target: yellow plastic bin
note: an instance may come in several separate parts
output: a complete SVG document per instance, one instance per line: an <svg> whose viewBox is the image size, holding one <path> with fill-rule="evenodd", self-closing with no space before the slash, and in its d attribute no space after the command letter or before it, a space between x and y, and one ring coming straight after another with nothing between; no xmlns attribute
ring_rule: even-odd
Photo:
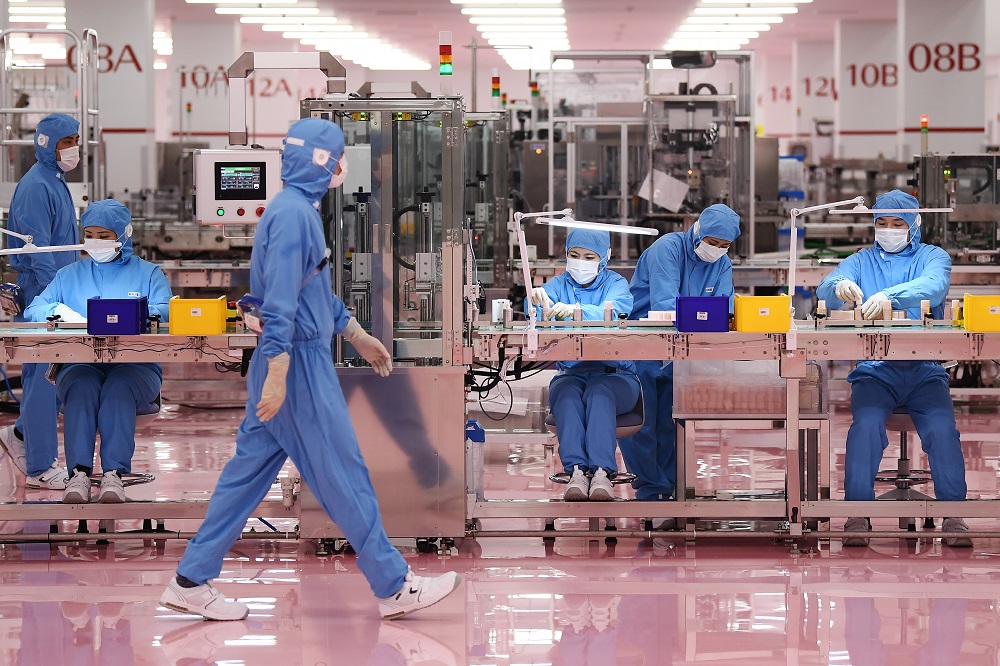
<svg viewBox="0 0 1000 666"><path fill-rule="evenodd" d="M171 335L201 336L222 334L226 332L227 301L225 296L214 299L185 299L175 296L169 301L169 331Z"/></svg>
<svg viewBox="0 0 1000 666"><path fill-rule="evenodd" d="M789 295L771 296L742 296L738 294L734 296L735 329L740 332L765 333L787 333L791 327L791 301Z"/></svg>
<svg viewBox="0 0 1000 666"><path fill-rule="evenodd" d="M975 295L966 293L964 299L963 315L965 330L977 332L1000 332L1000 295Z"/></svg>

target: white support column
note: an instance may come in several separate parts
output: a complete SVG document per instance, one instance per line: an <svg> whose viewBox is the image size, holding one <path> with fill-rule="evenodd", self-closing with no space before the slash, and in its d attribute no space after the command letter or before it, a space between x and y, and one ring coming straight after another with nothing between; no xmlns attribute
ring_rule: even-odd
<svg viewBox="0 0 1000 666"><path fill-rule="evenodd" d="M985 38L986 0L950 0L944 3L933 0L898 0L898 42L897 59L900 65L900 87L897 106L897 137L900 158L907 159L920 151L920 116L929 116L929 151L941 153L981 152L985 142L984 112L985 104Z"/></svg>
<svg viewBox="0 0 1000 666"><path fill-rule="evenodd" d="M835 108L834 155L843 158L895 158L897 147L896 131L897 101L899 78L897 59L896 23L888 21L853 21L839 20L835 29L835 55L839 98Z"/></svg>
<svg viewBox="0 0 1000 666"><path fill-rule="evenodd" d="M171 97L168 111L171 118L171 140L176 141L182 130L186 141L207 142L213 148L228 147L229 87L226 71L243 52L240 46L240 24L235 21L224 23L198 23L175 21L172 26L173 52L171 59ZM188 102L191 106L190 113L185 109Z"/></svg>
<svg viewBox="0 0 1000 666"><path fill-rule="evenodd" d="M835 75L833 42L804 42L796 41L793 45L793 75L795 83L792 92L797 115L796 138L811 143L808 161L814 163L832 154L832 124L834 120L834 107L838 94L838 82ZM821 133L817 135L817 122Z"/></svg>
<svg viewBox="0 0 1000 666"><path fill-rule="evenodd" d="M758 115L757 120L758 129L762 127L764 136L777 137L784 153L789 141L796 135L796 120L793 91L794 83L792 61L791 57L759 54L755 59L756 70L757 106Z"/></svg>
<svg viewBox="0 0 1000 666"><path fill-rule="evenodd" d="M155 124L155 79L153 65L154 0L74 0L66 3L67 27L78 35L86 28L95 28L100 39L100 97L98 101L101 125L104 132L108 194L120 194L127 189L132 191L154 187L156 183Z"/></svg>

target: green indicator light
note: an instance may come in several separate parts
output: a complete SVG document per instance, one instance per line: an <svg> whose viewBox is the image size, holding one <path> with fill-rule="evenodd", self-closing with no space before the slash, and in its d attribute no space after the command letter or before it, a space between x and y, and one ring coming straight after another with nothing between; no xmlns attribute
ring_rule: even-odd
<svg viewBox="0 0 1000 666"><path fill-rule="evenodd" d="M441 63L439 66L439 75L453 75L453 65L450 63Z"/></svg>
<svg viewBox="0 0 1000 666"><path fill-rule="evenodd" d="M217 216L222 217L220 216L224 216L224 209L220 207L220 208L217 209Z"/></svg>

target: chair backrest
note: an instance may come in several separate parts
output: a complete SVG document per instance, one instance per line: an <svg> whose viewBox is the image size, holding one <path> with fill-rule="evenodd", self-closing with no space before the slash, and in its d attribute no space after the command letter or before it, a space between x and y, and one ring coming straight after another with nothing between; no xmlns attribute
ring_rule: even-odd
<svg viewBox="0 0 1000 666"><path fill-rule="evenodd" d="M138 416L150 416L158 414L161 410L162 404L162 399L161 394L158 393L155 399L151 404L138 407L136 414Z"/></svg>

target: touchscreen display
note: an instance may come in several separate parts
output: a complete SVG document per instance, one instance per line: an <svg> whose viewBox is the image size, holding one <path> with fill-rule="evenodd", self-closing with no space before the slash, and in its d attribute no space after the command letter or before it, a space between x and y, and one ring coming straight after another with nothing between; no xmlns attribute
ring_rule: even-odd
<svg viewBox="0 0 1000 666"><path fill-rule="evenodd" d="M266 162L216 162L215 167L215 194L217 200L243 200L264 201L267 197L265 184L266 170Z"/></svg>

